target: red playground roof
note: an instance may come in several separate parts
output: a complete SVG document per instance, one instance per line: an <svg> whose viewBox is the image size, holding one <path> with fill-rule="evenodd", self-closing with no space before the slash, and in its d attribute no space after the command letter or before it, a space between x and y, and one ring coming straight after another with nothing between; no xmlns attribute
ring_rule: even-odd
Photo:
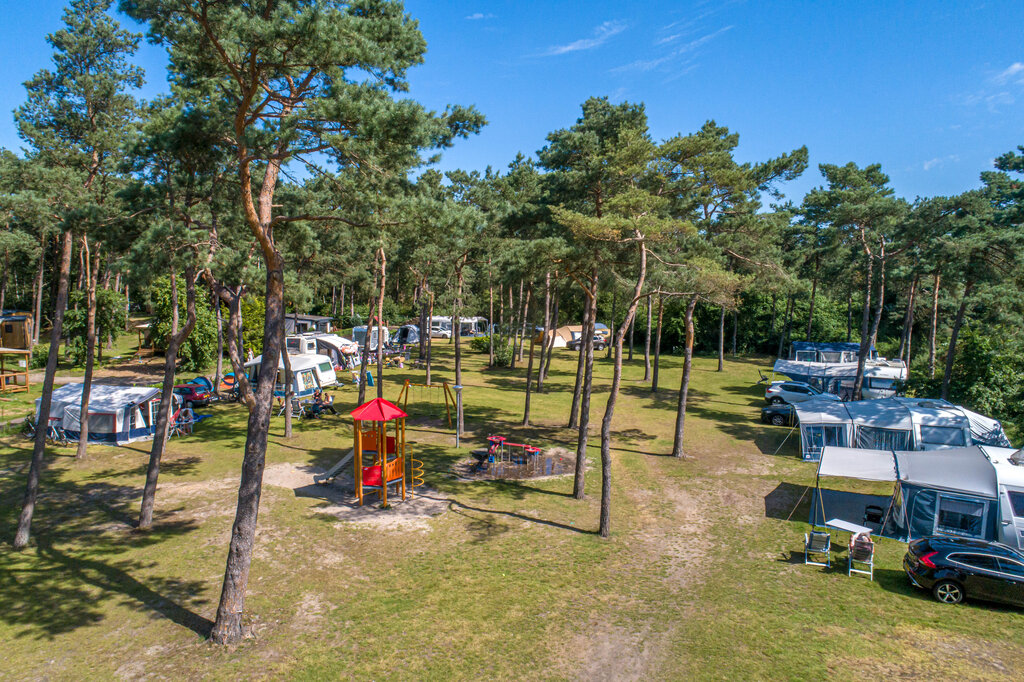
<svg viewBox="0 0 1024 682"><path fill-rule="evenodd" d="M350 413L354 419L364 421L373 421L382 422L389 421L393 419L406 417L408 415L395 405L388 401L381 398L376 398L358 407Z"/></svg>

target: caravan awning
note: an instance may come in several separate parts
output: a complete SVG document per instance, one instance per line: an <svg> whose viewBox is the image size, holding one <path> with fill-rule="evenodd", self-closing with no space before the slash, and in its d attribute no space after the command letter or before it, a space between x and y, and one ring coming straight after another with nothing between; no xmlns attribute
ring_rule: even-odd
<svg viewBox="0 0 1024 682"><path fill-rule="evenodd" d="M826 446L822 451L818 469L818 476L842 477L873 481L897 481L897 475L894 457L892 451Z"/></svg>
<svg viewBox="0 0 1024 682"><path fill-rule="evenodd" d="M846 407L847 403L834 400L813 399L806 401L792 404L801 425L807 424L850 423L850 417Z"/></svg>
<svg viewBox="0 0 1024 682"><path fill-rule="evenodd" d="M992 498L997 497L997 479L993 465L978 446L922 451L902 451L894 453L896 458L901 481L909 484L958 491L966 491Z"/></svg>

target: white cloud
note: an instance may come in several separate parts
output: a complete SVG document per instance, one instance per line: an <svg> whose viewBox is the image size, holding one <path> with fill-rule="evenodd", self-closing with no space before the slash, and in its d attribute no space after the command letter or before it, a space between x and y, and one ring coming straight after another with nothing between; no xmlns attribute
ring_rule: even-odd
<svg viewBox="0 0 1024 682"><path fill-rule="evenodd" d="M645 60L636 60L627 64L612 69L611 73L620 73L628 71L639 71L646 72L667 64L673 64L674 78L689 72L693 67L691 61L694 57L687 55L696 51L704 45L732 29L734 25L728 25L705 35L678 46L662 56ZM679 38L682 34L675 34L654 44L659 45Z"/></svg>
<svg viewBox="0 0 1024 682"><path fill-rule="evenodd" d="M1020 62L1015 62L1008 67L1003 71L993 77L992 81L1000 85L1012 82L1020 84L1024 84L1024 63Z"/></svg>
<svg viewBox="0 0 1024 682"><path fill-rule="evenodd" d="M555 56L578 51L593 49L602 45L610 38L624 31L627 27L623 22L615 21L606 21L594 29L594 37L577 40L566 45L554 46L541 53L541 56Z"/></svg>
<svg viewBox="0 0 1024 682"><path fill-rule="evenodd" d="M936 157L923 162L922 169L927 172L934 168L942 168L947 162L954 163L959 162L960 158L957 154L952 154L944 157Z"/></svg>
<svg viewBox="0 0 1024 682"><path fill-rule="evenodd" d="M477 13L472 14L465 17L466 20L479 20L490 19L495 17L495 15L490 13L486 14L477 12Z"/></svg>

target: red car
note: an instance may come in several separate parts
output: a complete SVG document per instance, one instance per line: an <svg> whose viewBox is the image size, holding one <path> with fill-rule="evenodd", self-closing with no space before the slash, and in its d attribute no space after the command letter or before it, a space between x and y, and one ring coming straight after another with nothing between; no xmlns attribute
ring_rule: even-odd
<svg viewBox="0 0 1024 682"><path fill-rule="evenodd" d="M205 406L210 403L212 396L204 387L194 384L185 384L174 386L173 392L181 398L183 406L189 408Z"/></svg>

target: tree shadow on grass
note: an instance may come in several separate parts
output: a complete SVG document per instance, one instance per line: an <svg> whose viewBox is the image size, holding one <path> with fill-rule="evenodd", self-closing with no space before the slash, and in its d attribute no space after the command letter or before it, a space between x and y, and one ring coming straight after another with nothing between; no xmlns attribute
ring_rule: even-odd
<svg viewBox="0 0 1024 682"><path fill-rule="evenodd" d="M449 502L450 511L472 519L484 529L499 529L504 525L506 529L499 532L506 532L507 528L506 524L498 524L486 521L486 517L474 516L472 512L479 514L496 515L569 531L586 535L596 535L596 531L592 531L561 523L538 518L512 511L475 507L451 498ZM481 541L489 539L489 537L483 537Z"/></svg>
<svg viewBox="0 0 1024 682"><path fill-rule="evenodd" d="M199 527L194 521L167 521L159 517L150 533L131 533L140 492L137 487L98 482L69 481L62 478L63 471L46 471L33 524L33 543L26 552L0 551L0 620L18 628L18 636L48 639L106 619L105 603L114 598L134 610L156 613L207 637L212 623L191 610L205 601L195 596L203 590L205 583L145 574L157 564L137 558L149 547L181 536ZM0 482L0 496L7 511L2 517L13 534L24 477L11 476Z"/></svg>

